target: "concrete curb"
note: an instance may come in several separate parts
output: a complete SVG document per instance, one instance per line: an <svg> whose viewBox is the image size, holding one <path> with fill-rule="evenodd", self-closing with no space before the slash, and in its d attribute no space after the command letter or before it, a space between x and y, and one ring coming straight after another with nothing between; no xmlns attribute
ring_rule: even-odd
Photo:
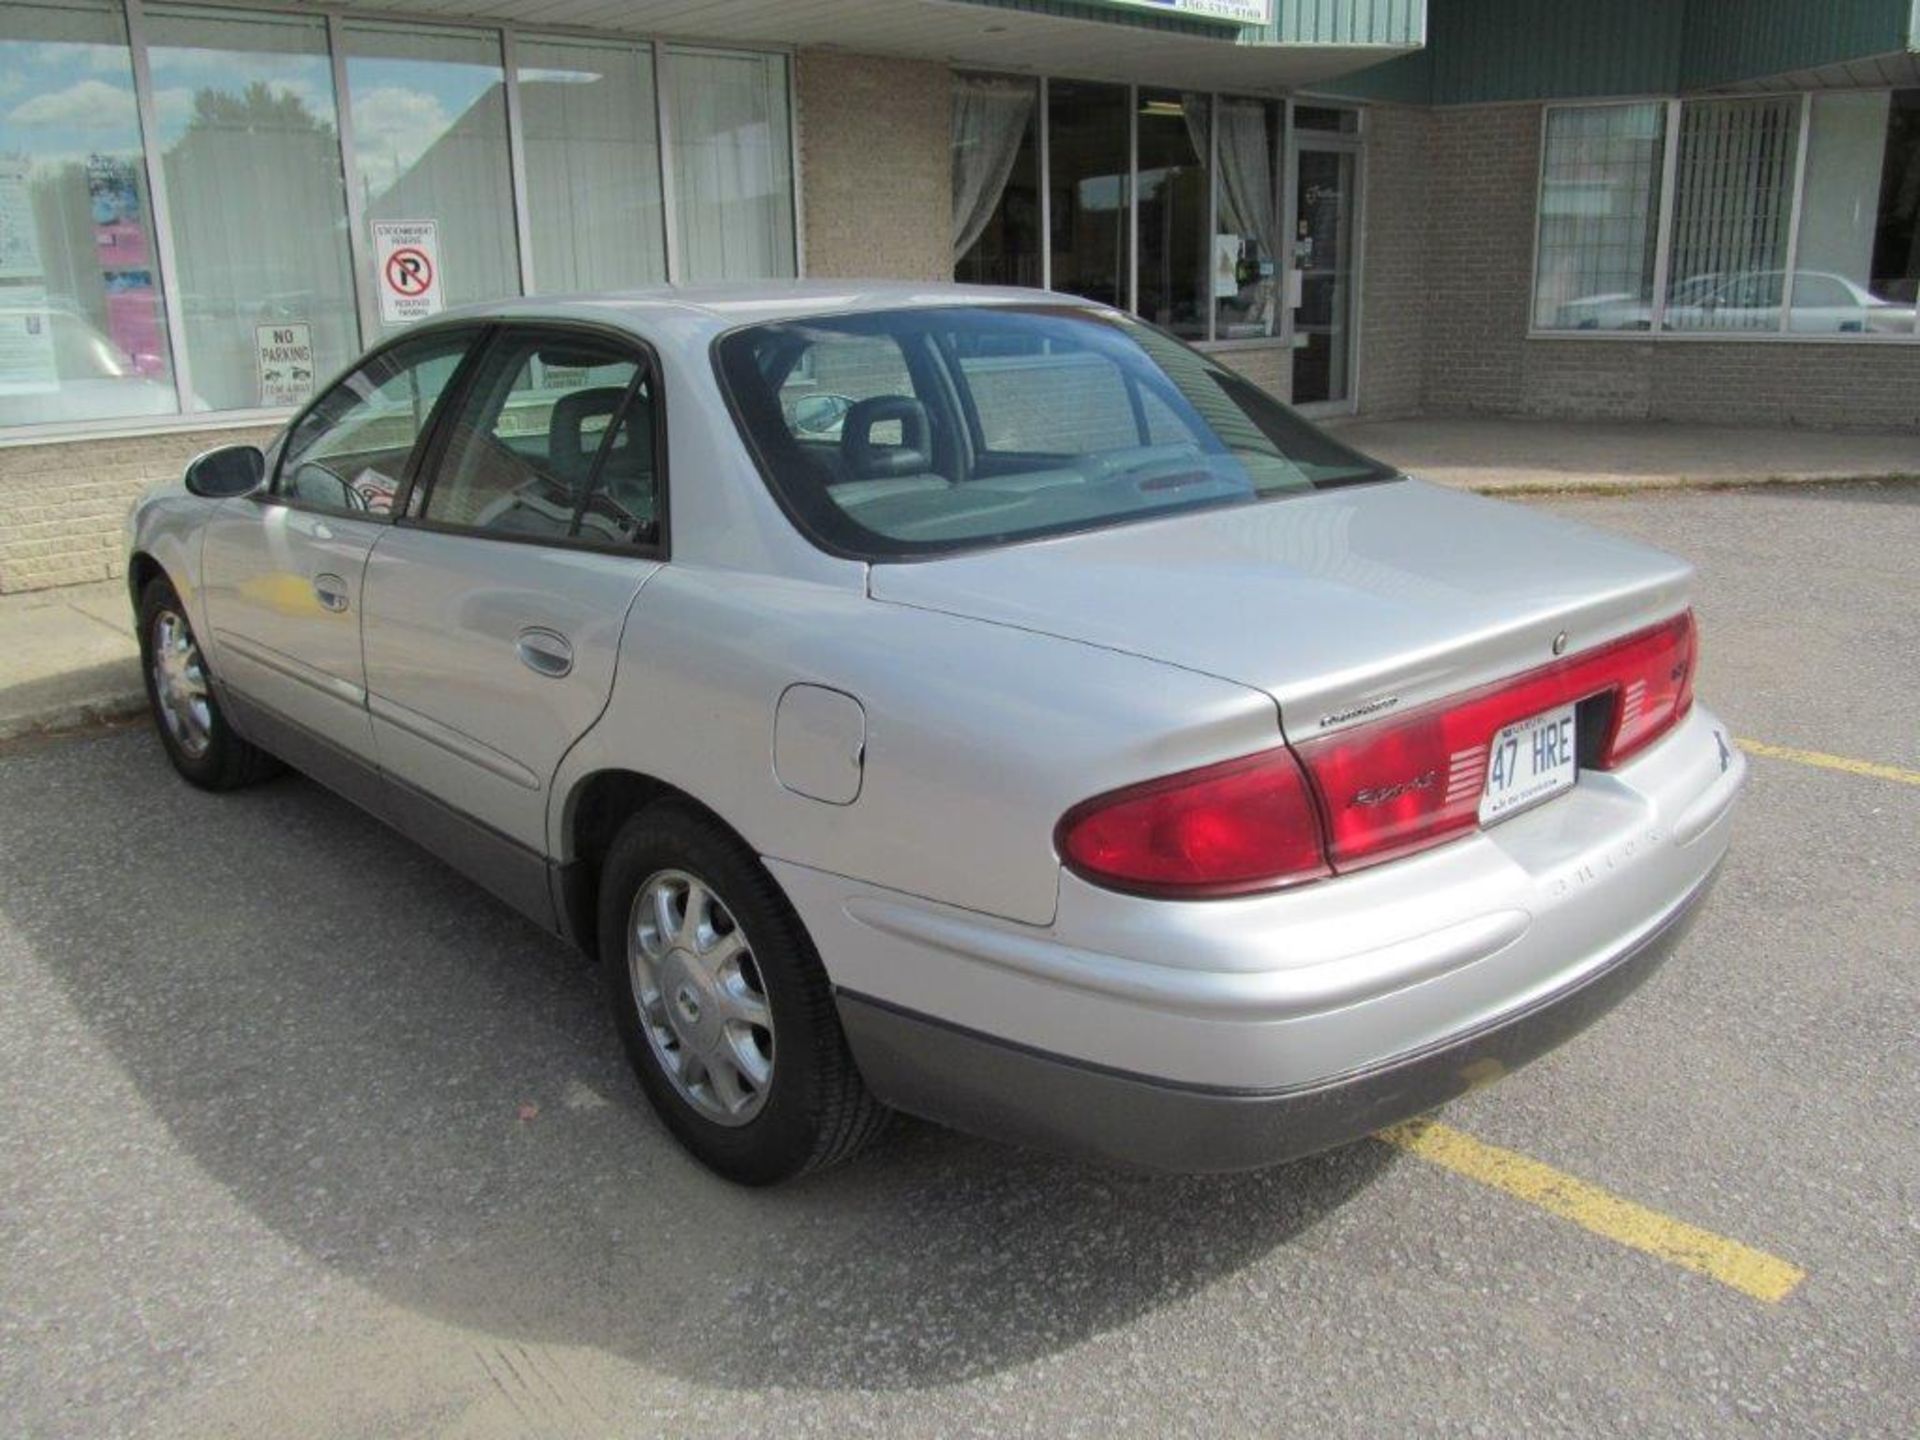
<svg viewBox="0 0 1920 1440"><path fill-rule="evenodd" d="M0 742L109 723L138 715L146 709L146 696L136 660L128 664L129 675L111 688L95 684L87 686L84 694L63 696L21 697L18 692L39 687L22 686L0 694Z"/></svg>
<svg viewBox="0 0 1920 1440"><path fill-rule="evenodd" d="M1456 482L1441 479L1432 482L1470 490L1474 493L1495 497L1620 497L1649 492L1711 492L1784 489L1829 488L1868 485L1920 485L1920 472L1896 473L1687 477L1566 476L1561 478L1459 486Z"/></svg>

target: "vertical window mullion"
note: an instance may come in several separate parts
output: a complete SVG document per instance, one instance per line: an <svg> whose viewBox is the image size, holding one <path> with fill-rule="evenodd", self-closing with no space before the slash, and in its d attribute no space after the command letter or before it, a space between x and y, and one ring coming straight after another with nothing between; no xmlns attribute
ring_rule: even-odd
<svg viewBox="0 0 1920 1440"><path fill-rule="evenodd" d="M350 262L359 321L361 349L369 346L381 335L372 254L356 150L347 61L340 13L329 13L326 18L328 42L335 94L336 131L341 150L342 174L346 192Z"/></svg>
<svg viewBox="0 0 1920 1440"><path fill-rule="evenodd" d="M1273 258L1282 283L1278 303L1281 311L1279 331L1288 355L1288 395L1292 394L1291 374L1296 352L1294 348L1298 307L1295 303L1296 286L1304 286L1304 277L1298 274L1298 178L1297 134L1294 121L1295 101L1289 96L1281 105L1282 132L1275 150L1276 195L1281 211L1281 241L1284 253Z"/></svg>
<svg viewBox="0 0 1920 1440"><path fill-rule="evenodd" d="M1666 129L1663 137L1660 199L1658 213L1652 302L1649 318L1649 334L1656 335L1663 331L1671 271L1680 132L1681 102L1674 100L1666 105Z"/></svg>
<svg viewBox="0 0 1920 1440"><path fill-rule="evenodd" d="M680 255L677 185L672 140L672 123L669 91L671 66L667 62L665 48L657 43L650 46L654 75L654 89L656 104L656 141L659 148L666 276L669 286L682 283L682 259Z"/></svg>
<svg viewBox="0 0 1920 1440"><path fill-rule="evenodd" d="M1203 258L1207 320L1206 336L1210 342L1217 339L1218 302L1213 292L1214 259L1213 254L1219 231L1219 188L1221 184L1219 153L1220 95L1213 91L1208 98L1208 153L1206 159L1209 180L1206 227L1206 240Z"/></svg>
<svg viewBox="0 0 1920 1440"><path fill-rule="evenodd" d="M1043 75L1038 81L1038 157L1040 176L1039 222L1040 227L1041 289L1052 290L1051 227L1050 116L1049 79Z"/></svg>
<svg viewBox="0 0 1920 1440"><path fill-rule="evenodd" d="M147 206L154 232L153 243L178 412L184 416L195 412L194 395L170 215L150 73L142 0L125 0L125 21L147 191Z"/></svg>
<svg viewBox="0 0 1920 1440"><path fill-rule="evenodd" d="M1803 92L1800 97L1796 145L1782 288L1782 304L1778 327L1781 334L1791 331L1791 319L1796 282L1812 105L1812 92Z"/></svg>
<svg viewBox="0 0 1920 1440"><path fill-rule="evenodd" d="M511 25L500 29L500 38L507 133L510 189L512 201L520 290L523 295L535 294L535 279L524 143L524 119L518 80L517 33Z"/></svg>
<svg viewBox="0 0 1920 1440"><path fill-rule="evenodd" d="M797 79L793 57L789 55L782 60L785 71L785 97L788 115L789 157L789 187L793 241L793 268L796 279L806 279L805 212L801 152L801 116L797 101Z"/></svg>
<svg viewBox="0 0 1920 1440"><path fill-rule="evenodd" d="M1127 88L1128 124L1127 199L1126 204L1127 228L1127 242L1125 259L1126 309L1130 314L1138 315L1139 192L1139 86L1131 83Z"/></svg>

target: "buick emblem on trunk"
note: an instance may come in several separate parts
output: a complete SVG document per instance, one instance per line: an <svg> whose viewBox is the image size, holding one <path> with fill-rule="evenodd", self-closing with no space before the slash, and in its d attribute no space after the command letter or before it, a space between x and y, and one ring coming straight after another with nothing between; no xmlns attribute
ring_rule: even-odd
<svg viewBox="0 0 1920 1440"><path fill-rule="evenodd" d="M1552 653L1556 656L1562 655L1567 647L1569 639L1568 633L1563 630L1556 635L1552 642Z"/></svg>

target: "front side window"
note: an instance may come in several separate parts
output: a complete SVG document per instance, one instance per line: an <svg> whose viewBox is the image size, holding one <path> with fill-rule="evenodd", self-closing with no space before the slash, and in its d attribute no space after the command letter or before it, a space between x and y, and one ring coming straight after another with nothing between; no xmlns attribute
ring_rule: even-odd
<svg viewBox="0 0 1920 1440"><path fill-rule="evenodd" d="M608 341L559 332L503 336L488 352L450 425L447 446L436 463L430 488L416 494L414 512L431 522L504 536L552 540L585 539L611 543L651 543L657 538L658 492L652 383L636 352Z"/></svg>
<svg viewBox="0 0 1920 1440"><path fill-rule="evenodd" d="M170 414L177 410L129 49L118 3L9 4L0 7L0 425L35 425Z"/></svg>
<svg viewBox="0 0 1920 1440"><path fill-rule="evenodd" d="M378 353L327 393L299 420L286 441L274 493L294 502L339 513L390 514L412 453L426 430L435 406L476 337L472 329L432 333L401 342Z"/></svg>
<svg viewBox="0 0 1920 1440"><path fill-rule="evenodd" d="M747 441L785 507L818 543L866 559L884 559L1003 543L1209 507L1249 503L1336 485L1390 478L1395 472L1338 444L1244 378L1160 332L1110 312L1059 306L921 308L766 324L735 331L718 342L719 363ZM808 430L793 376L847 373L853 357L866 358L877 392L847 403L829 433Z"/></svg>

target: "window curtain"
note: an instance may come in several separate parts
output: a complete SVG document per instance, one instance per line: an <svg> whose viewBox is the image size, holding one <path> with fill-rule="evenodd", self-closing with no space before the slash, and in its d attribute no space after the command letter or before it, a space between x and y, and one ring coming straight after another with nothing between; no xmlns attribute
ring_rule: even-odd
<svg viewBox="0 0 1920 1440"><path fill-rule="evenodd" d="M1222 214L1235 231L1256 237L1264 254L1277 259L1284 254L1282 224L1275 190L1277 166L1265 102L1228 99L1220 99L1217 157L1222 181L1221 196Z"/></svg>
<svg viewBox="0 0 1920 1440"><path fill-rule="evenodd" d="M792 182L785 62L782 57L670 50L661 58L669 73L671 146L677 195L676 213L682 278L689 282L791 276L795 273Z"/></svg>
<svg viewBox="0 0 1920 1440"><path fill-rule="evenodd" d="M1034 107L1035 89L1033 83L992 77L956 76L953 84L951 125L953 260L956 265L977 242L998 207L1015 162Z"/></svg>

